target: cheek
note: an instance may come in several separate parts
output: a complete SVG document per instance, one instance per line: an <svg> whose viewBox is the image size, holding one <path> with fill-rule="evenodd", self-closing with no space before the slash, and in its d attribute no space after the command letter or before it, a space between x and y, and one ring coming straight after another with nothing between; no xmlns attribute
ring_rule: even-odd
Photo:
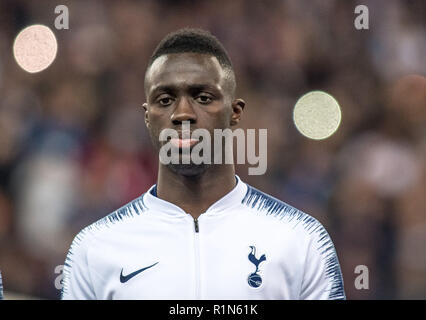
<svg viewBox="0 0 426 320"><path fill-rule="evenodd" d="M152 108L150 112L148 113L148 117L150 124L151 128L157 130L163 126L168 125L170 121L170 116L167 112L166 110L162 110L157 108Z"/></svg>
<svg viewBox="0 0 426 320"><path fill-rule="evenodd" d="M154 111L152 111L148 113L149 128L148 126L148 128L149 134L153 143L155 146L159 146L159 136L165 122L164 114Z"/></svg>
<svg viewBox="0 0 426 320"><path fill-rule="evenodd" d="M232 115L232 110L229 108L223 108L218 112L214 115L214 116L216 120L215 123L217 128L222 128L222 129L231 127L230 126L230 122Z"/></svg>
<svg viewBox="0 0 426 320"><path fill-rule="evenodd" d="M209 119L209 121L213 126L214 124L214 128L226 128L230 127L230 122L232 115L232 110L231 106L228 106L221 104L216 106L216 107L209 110L206 115Z"/></svg>

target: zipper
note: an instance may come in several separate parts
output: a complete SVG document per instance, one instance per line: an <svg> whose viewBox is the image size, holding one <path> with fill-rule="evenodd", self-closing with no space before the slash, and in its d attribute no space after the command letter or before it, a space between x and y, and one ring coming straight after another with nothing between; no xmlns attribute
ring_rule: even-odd
<svg viewBox="0 0 426 320"><path fill-rule="evenodd" d="M194 221L194 241L195 263L195 299L201 299L201 281L200 276L201 278L200 271L200 250L199 227L199 223L197 218L195 218Z"/></svg>
<svg viewBox="0 0 426 320"><path fill-rule="evenodd" d="M199 228L198 219L196 218L195 217L194 222L195 232L198 233L199 233Z"/></svg>

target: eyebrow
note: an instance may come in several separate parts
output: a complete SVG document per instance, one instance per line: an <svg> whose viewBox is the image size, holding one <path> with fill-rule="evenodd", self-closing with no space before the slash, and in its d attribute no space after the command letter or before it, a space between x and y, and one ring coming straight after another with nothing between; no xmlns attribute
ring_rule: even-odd
<svg viewBox="0 0 426 320"><path fill-rule="evenodd" d="M209 84L192 84L187 86L186 86L185 90L193 91L197 92L195 91L211 90L219 94L221 90L217 87L213 85ZM178 86L170 84L166 85L159 85L157 86L150 92L149 97L151 97L155 94L159 92L175 92L178 90Z"/></svg>

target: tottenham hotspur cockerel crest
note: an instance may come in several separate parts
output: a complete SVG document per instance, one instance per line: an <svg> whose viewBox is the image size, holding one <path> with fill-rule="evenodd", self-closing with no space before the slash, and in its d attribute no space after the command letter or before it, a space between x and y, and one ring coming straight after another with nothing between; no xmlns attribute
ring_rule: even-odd
<svg viewBox="0 0 426 320"><path fill-rule="evenodd" d="M262 279L259 274L256 273L259 271L259 267L260 263L266 260L266 257L264 253L258 260L256 257L256 249L254 246L250 246L251 250L251 251L248 256L249 261L253 263L255 267L255 271L248 276L248 283L251 287L256 288L258 288L262 283Z"/></svg>

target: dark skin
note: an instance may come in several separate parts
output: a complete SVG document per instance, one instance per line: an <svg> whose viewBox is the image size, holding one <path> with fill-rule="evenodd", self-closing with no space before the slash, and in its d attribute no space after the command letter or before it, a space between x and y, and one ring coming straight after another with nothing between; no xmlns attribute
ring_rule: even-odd
<svg viewBox="0 0 426 320"><path fill-rule="evenodd" d="M159 142L159 135L162 129L169 128L181 131L182 121L189 121L191 131L200 128L207 129L213 138L213 129L225 129L237 125L240 120L245 104L243 100L234 98L234 85L229 75L219 63L216 57L207 54L189 53L175 53L161 56L155 60L147 72L145 78L145 93L148 101L142 105L145 111L145 122L154 145L158 152L166 142ZM235 186L235 169L233 164L189 165L165 165L160 162L157 183L157 197L176 205L195 218L206 211L211 205L231 191Z"/></svg>

